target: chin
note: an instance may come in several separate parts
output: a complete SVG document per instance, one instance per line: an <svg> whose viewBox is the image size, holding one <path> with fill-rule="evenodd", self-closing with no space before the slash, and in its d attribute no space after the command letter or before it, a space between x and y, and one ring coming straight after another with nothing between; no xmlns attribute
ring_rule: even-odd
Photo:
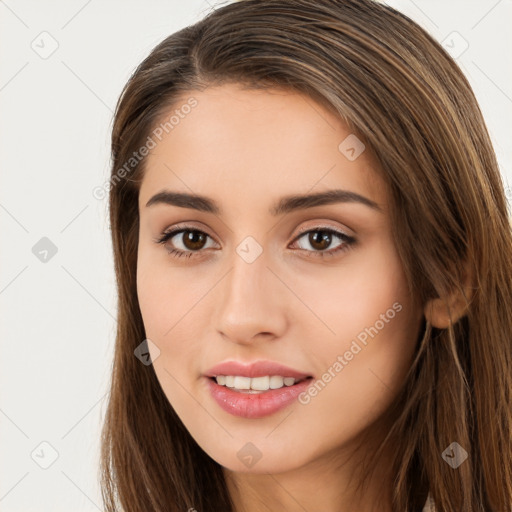
<svg viewBox="0 0 512 512"><path fill-rule="evenodd" d="M214 450L205 450L208 455L219 464L228 470L236 473L257 474L275 474L288 472L305 464L304 452L300 461L290 457L290 453L298 451L291 447L287 447L282 445L274 446L267 441L266 443L250 442L251 441L242 442L234 440L232 444L228 446L220 452L218 444Z"/></svg>

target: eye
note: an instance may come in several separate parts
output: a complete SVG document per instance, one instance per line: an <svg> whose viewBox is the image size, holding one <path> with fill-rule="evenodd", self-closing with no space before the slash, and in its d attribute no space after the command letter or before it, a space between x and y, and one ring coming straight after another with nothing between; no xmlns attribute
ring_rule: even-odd
<svg viewBox="0 0 512 512"><path fill-rule="evenodd" d="M318 227L302 232L299 236L295 238L294 243L303 239L306 241L306 247L298 245L300 249L308 253L308 257L319 257L321 258L333 256L341 252L349 249L356 241L356 239L340 231L335 230L331 228ZM207 233L192 227L178 226L171 230L163 232L160 237L154 240L156 243L164 245L168 253L175 257L191 257L203 251L201 250L212 247L207 245L208 239L213 240ZM326 250L337 238L340 242L338 246L328 251ZM169 247L166 244L171 241L173 246ZM307 248L308 244L312 249ZM176 237L176 241L172 240Z"/></svg>
<svg viewBox="0 0 512 512"><path fill-rule="evenodd" d="M162 233L161 237L154 241L165 246L169 254L173 255L175 257L190 257L202 249L207 248L205 245L206 238L211 238L209 235L202 231L192 228L181 227ZM164 245L169 241L173 241L171 240L176 237L178 248L174 247L170 248ZM172 245L177 244L174 241Z"/></svg>
<svg viewBox="0 0 512 512"><path fill-rule="evenodd" d="M319 227L303 232L297 237L294 242L304 239L306 247L299 247L309 253L307 257L319 257L321 258L334 256L341 252L349 249L356 241L356 239L342 232L329 228ZM326 249L337 239L342 242L337 247L328 251ZM313 250L309 250L308 246L314 249Z"/></svg>

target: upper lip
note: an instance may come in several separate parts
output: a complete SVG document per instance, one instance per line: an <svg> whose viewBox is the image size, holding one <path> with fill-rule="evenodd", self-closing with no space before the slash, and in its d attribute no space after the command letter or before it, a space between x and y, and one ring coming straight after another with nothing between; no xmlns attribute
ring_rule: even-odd
<svg viewBox="0 0 512 512"><path fill-rule="evenodd" d="M222 362L214 366L205 372L206 377L214 377L220 375L252 377L272 376L275 375L285 377L292 377L296 379L302 379L311 376L299 371L273 361L261 360L246 364L232 360Z"/></svg>

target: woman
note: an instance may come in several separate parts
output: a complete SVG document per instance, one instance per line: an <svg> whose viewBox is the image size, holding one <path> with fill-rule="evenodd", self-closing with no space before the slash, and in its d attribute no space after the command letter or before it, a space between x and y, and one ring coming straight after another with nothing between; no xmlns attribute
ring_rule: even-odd
<svg viewBox="0 0 512 512"><path fill-rule="evenodd" d="M512 508L512 305L511 232L503 184L482 115L466 78L440 45L413 21L387 6L368 0L246 0L217 9L203 20L168 37L141 63L127 84L118 103L113 128L110 215L119 298L118 325L111 391L102 440L102 488L107 511L253 511L257 510L396 511L504 511Z"/></svg>

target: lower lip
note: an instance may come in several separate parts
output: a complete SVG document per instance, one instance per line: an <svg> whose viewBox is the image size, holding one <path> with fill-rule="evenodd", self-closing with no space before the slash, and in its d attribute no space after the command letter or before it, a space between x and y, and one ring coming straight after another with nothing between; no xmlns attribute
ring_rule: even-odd
<svg viewBox="0 0 512 512"><path fill-rule="evenodd" d="M235 391L225 386L218 385L215 380L206 377L210 392L213 398L223 410L235 416L252 419L265 417L275 413L287 407L303 392L309 387L313 380L311 377L296 384L253 394Z"/></svg>

